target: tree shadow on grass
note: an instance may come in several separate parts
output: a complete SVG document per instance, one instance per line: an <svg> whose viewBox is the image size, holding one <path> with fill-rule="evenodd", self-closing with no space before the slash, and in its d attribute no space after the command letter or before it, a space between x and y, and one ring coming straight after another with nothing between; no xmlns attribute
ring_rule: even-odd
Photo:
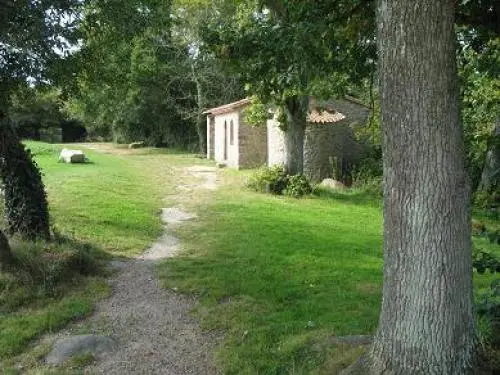
<svg viewBox="0 0 500 375"><path fill-rule="evenodd" d="M328 188L318 187L314 189L313 196L314 196L320 199L329 199L334 200L341 201L348 204L363 205L374 207L382 207L383 202L381 197L379 197L372 193L358 189L350 188L338 190L330 189Z"/></svg>

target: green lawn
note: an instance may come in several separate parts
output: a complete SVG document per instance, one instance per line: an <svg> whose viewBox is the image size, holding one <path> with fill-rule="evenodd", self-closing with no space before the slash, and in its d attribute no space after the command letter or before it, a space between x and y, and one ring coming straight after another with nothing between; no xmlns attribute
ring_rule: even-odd
<svg viewBox="0 0 500 375"><path fill-rule="evenodd" d="M64 146L28 142L44 174L53 224L58 232L69 238L67 242L49 246L50 254L86 252L98 261L112 256L131 257L143 251L161 232L159 208L178 204L199 217L176 230L184 245L182 256L163 262L158 268L158 274L167 287L198 296L201 303L195 312L205 329L219 330L224 337L217 354L217 362L227 374L331 374L360 354L359 350L333 347L327 339L332 336L373 333L377 324L382 284L382 218L380 201L357 190L324 194L299 200L253 193L244 188L244 181L250 172L218 171L222 187L216 191L186 191L180 197L174 186L193 183L189 177L179 175L175 168L210 163L178 151L147 149L130 152L107 153L85 150L91 162L82 166L57 163L58 152ZM89 314L97 300L109 293L103 272L92 274L43 281L37 284L33 275L23 277L0 273L0 372L17 374L16 366L21 364L28 373L42 374L37 367L47 348L37 342L37 338ZM25 258L27 267L42 276L50 263L37 260L46 248L35 250L16 243L13 249ZM484 292L494 278L490 275L475 275L475 286ZM500 255L500 247L489 243L486 238L474 238L475 245ZM491 230L500 229L499 221L477 215Z"/></svg>
<svg viewBox="0 0 500 375"><path fill-rule="evenodd" d="M218 350L218 361L227 374L332 374L352 352L328 344L328 337L336 335L371 334L376 329L382 288L382 218L380 202L358 191L328 194L299 200L291 198L269 196L246 191L241 185L244 174L228 171L225 176L233 184L217 192L213 200L201 208L199 221L180 230L179 234L186 245L184 256L168 260L159 267L159 273L167 287L197 295L202 302L198 315L206 329L222 329L226 334L222 347ZM492 281L491 275L475 276L477 285L484 288ZM477 239L478 244L499 252L499 246L489 244L483 239Z"/></svg>
<svg viewBox="0 0 500 375"><path fill-rule="evenodd" d="M18 365L24 366L23 372L44 373L38 361L48 350L37 339L46 333L56 331L70 322L81 319L91 313L98 299L107 295L110 291L106 281L107 272L98 265L111 256L133 256L139 254L161 233L162 227L159 216L163 191L148 168L147 157L156 160L153 170L160 167L163 155L160 151L147 149L132 155L114 155L85 150L91 163L70 165L58 162L58 155L63 145L53 145L37 142L26 142L41 169L48 196L52 225L62 238L61 243L37 244L31 245L12 241L13 250L21 261L21 269L14 274L0 271L0 373L18 374ZM80 273L73 269L59 270L65 263L52 263L49 257L59 257L86 254L86 266L97 268Z"/></svg>
<svg viewBox="0 0 500 375"><path fill-rule="evenodd" d="M61 232L71 234L78 239L93 244L112 254L128 256L141 253L161 232L161 225L158 215L161 198L159 190L155 185L151 186L150 176L147 170L136 167L131 160L135 157L128 155L113 155L84 150L91 163L85 164L70 164L58 163L58 156L62 146L45 144L36 142L28 142L27 146L32 150L43 172L48 195L50 211L55 227Z"/></svg>

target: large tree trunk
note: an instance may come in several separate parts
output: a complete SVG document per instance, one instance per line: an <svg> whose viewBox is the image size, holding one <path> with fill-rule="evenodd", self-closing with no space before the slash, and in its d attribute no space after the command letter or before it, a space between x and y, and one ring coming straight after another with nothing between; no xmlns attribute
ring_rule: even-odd
<svg viewBox="0 0 500 375"><path fill-rule="evenodd" d="M353 373L363 374L432 375L470 374L475 357L475 330L472 299L472 278L469 203L469 189L464 166L464 151L459 114L457 76L455 60L455 39L453 27L454 0L379 0L377 38L379 45L384 161L384 274L383 298L379 324L373 345L366 358L351 369Z"/></svg>
<svg viewBox="0 0 500 375"><path fill-rule="evenodd" d="M6 229L9 234L17 233L27 240L50 239L49 217L48 206L44 187L39 169L32 159L31 154L18 139L13 130L6 115L2 114L0 108L0 178L4 186Z"/></svg>
<svg viewBox="0 0 500 375"><path fill-rule="evenodd" d="M286 131L284 132L285 142L285 171L291 175L303 173L304 147L304 140L309 100L309 97L302 97L297 96L286 99L284 107L287 122Z"/></svg>
<svg viewBox="0 0 500 375"><path fill-rule="evenodd" d="M486 192L491 192L495 189L500 188L500 114L498 114L496 118L495 127L492 138L491 138L486 156L480 183L478 190Z"/></svg>

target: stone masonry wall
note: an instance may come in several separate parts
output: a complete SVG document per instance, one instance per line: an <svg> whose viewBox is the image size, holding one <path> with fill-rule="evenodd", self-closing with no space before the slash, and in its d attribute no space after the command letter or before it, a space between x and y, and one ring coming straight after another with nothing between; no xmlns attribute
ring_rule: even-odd
<svg viewBox="0 0 500 375"><path fill-rule="evenodd" d="M246 124L241 111L239 114L239 130L238 134L239 152L239 168L252 168L259 167L266 164L267 158L267 130L265 125L261 126L253 127Z"/></svg>
<svg viewBox="0 0 500 375"><path fill-rule="evenodd" d="M331 177L332 171L332 164L330 160L333 153L332 127L336 125L326 124L308 124L305 132L304 149L304 173L312 182L319 182L328 177Z"/></svg>

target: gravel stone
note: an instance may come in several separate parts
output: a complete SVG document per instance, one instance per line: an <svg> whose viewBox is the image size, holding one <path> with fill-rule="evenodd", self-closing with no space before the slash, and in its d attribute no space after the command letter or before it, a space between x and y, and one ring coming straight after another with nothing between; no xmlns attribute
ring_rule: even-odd
<svg viewBox="0 0 500 375"><path fill-rule="evenodd" d="M213 363L214 353L221 338L219 333L202 332L198 322L191 317L190 313L196 305L196 299L163 288L155 276L155 266L158 261L175 255L180 245L179 240L168 230L172 224L178 225L197 216L186 212L179 208L171 207L162 209L162 219L166 225L164 234L143 254L134 260L126 262L113 262L117 272L110 282L113 290L111 297L99 303L90 321L100 322L104 320L108 323L112 338L116 341L118 349L98 360L95 366L87 368L88 372L110 375L146 374L151 375L215 375L219 374ZM203 183L193 186L194 189L216 189L215 168L195 167L184 172L203 175Z"/></svg>
<svg viewBox="0 0 500 375"><path fill-rule="evenodd" d="M93 354L95 358L101 358L107 354L112 352L116 349L116 345L115 341L108 337L95 335L78 335L60 339L55 343L50 353L46 356L45 360L47 364L56 365L63 363L72 357L89 353Z"/></svg>

